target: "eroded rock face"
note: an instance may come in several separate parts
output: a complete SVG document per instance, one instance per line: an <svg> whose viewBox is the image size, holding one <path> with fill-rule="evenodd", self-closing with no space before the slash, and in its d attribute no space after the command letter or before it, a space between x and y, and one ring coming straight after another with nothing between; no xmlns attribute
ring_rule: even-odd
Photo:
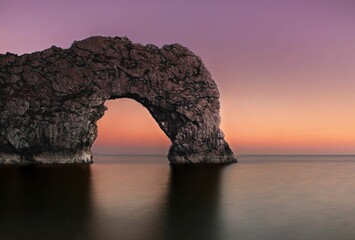
<svg viewBox="0 0 355 240"><path fill-rule="evenodd" d="M88 163L92 162L91 147L97 136L97 120L101 118L106 110L104 104L108 99L127 98L134 99L147 108L153 117L172 142L168 155L169 161L173 164L198 163L231 163L236 162L234 155L224 139L224 135L219 128L220 121L219 110L219 93L217 87L210 74L199 58L186 48L178 44L166 45L160 49L153 45L133 44L128 38L92 37L75 43L68 49L53 47L43 51L19 56L12 54L0 55L0 163Z"/></svg>

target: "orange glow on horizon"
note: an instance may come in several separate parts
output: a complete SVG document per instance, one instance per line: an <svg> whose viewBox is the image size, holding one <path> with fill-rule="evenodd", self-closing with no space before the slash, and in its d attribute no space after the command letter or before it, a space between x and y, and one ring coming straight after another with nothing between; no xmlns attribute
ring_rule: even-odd
<svg viewBox="0 0 355 240"><path fill-rule="evenodd" d="M221 128L225 133L226 139L237 154L355 154L355 125L352 123L355 118L355 109L351 106L355 101L355 97L351 97L343 91L343 98L339 98L340 91L333 87L324 89L320 87L312 91L303 91L296 89L291 89L287 92L283 92L272 94L268 93L266 88L262 88L250 95L241 93L234 98L238 100L235 105L225 104L222 100L221 115L222 119ZM315 91L323 91L324 93L315 95ZM232 98L227 95L223 98Z"/></svg>
<svg viewBox="0 0 355 240"><path fill-rule="evenodd" d="M266 101L258 100L254 102L255 98L249 97L248 107L243 107L242 103L235 106L222 106L221 112L222 120L221 128L225 133L227 141L237 155L244 154L353 154L355 143L355 127L351 123L353 113L348 111L349 117L336 112L342 109L328 109L317 104L315 108L310 103L306 106L299 104L292 104L288 102L270 103L270 99ZM93 148L94 152L99 153L111 152L116 153L151 153L166 154L171 143L150 114L143 106L131 99L119 99L113 101L109 101L105 104L109 109L98 123L99 132Z"/></svg>

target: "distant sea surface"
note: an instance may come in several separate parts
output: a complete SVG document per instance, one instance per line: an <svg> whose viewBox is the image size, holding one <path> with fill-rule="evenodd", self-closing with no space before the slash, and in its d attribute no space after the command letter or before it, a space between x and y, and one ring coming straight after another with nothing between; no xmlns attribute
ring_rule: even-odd
<svg viewBox="0 0 355 240"><path fill-rule="evenodd" d="M77 239L94 240L184 240L188 239L201 240L255 240L290 240L317 239L322 240L355 239L355 156L240 156L238 164L222 167L170 167L165 156L139 156L95 155L93 165L77 167L0 167L0 240L58 239L63 240Z"/></svg>

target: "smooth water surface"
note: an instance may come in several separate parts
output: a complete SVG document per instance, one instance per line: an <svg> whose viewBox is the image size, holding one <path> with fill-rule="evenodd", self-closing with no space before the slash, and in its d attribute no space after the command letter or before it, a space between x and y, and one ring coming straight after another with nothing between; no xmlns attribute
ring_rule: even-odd
<svg viewBox="0 0 355 240"><path fill-rule="evenodd" d="M355 157L323 156L314 157L302 156L251 156L239 157L239 163L225 167L185 167L173 168L169 166L166 158L162 156L103 156L97 155L93 165L78 167L0 167L0 239L8 240L17 239L79 239L96 240L115 239L122 240L199 239L203 240L214 239L268 239L272 240L297 239L355 239Z"/></svg>

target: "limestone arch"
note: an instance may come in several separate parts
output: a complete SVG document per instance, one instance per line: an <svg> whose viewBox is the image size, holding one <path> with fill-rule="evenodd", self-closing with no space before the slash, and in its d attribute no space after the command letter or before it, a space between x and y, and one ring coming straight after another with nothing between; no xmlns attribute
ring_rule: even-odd
<svg viewBox="0 0 355 240"><path fill-rule="evenodd" d="M213 163L232 163L236 160L220 129L219 102L219 94L216 84L198 56L179 44L166 45L160 48L150 44L146 45L134 44L126 37L92 37L72 44L68 50L55 47L42 51L20 56L12 54L0 55L0 130L0 163L61 163L92 162L91 147L97 135L96 121L103 116L105 109L104 102L110 99L131 98L145 106L172 142L168 156L170 164Z"/></svg>

